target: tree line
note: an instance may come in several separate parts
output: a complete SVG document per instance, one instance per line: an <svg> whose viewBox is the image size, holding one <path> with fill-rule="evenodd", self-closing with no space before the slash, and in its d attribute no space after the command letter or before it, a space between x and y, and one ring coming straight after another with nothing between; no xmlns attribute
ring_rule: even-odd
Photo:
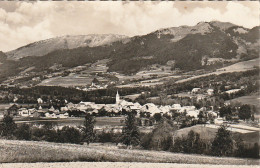
<svg viewBox="0 0 260 168"><path fill-rule="evenodd" d="M53 125L49 122L42 127L32 127L28 124L16 125L11 116L7 115L4 117L0 125L0 137L8 139L28 140L53 142L62 143L73 143L78 144L98 142L105 143L110 142L118 144L122 143L129 149L135 148L139 149L156 150L161 150L180 153L199 154L218 156L225 156L255 158L259 158L259 147L256 142L253 147L248 147L241 138L234 138L231 132L227 130L227 127L223 125L218 129L213 141L206 141L200 138L201 135L191 130L185 137L177 137L173 134L178 130L178 126L176 125L170 120L162 116L158 121L158 123L150 133L141 133L138 126L137 120L134 113L128 113L125 120L122 132L106 131L99 132L99 133L94 130L95 118L89 114L85 115L85 120L83 125L76 128L74 127L65 126L60 129L55 129Z"/></svg>

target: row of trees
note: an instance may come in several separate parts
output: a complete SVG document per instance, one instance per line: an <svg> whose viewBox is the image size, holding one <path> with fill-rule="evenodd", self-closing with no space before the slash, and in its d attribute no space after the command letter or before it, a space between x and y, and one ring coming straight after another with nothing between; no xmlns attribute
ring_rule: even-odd
<svg viewBox="0 0 260 168"><path fill-rule="evenodd" d="M220 117L224 117L228 120L234 120L234 116L236 116L239 118L237 119L245 120L250 119L254 121L254 113L256 113L256 108L255 106L246 104L242 105L236 106L236 104L232 105L230 105L221 107L219 110Z"/></svg>
<svg viewBox="0 0 260 168"><path fill-rule="evenodd" d="M187 136L188 137L177 138L174 140L174 144L172 148L170 149L174 152L192 153L197 154L203 154L217 156L228 156L254 158L259 158L259 147L257 143L250 147L246 147L246 146L240 137L236 138L234 138L231 132L226 129L228 128L222 125L218 130L214 139L212 142L206 142L200 138L200 134L193 132L195 131L190 131Z"/></svg>
<svg viewBox="0 0 260 168"><path fill-rule="evenodd" d="M187 136L181 137L176 137L174 133L178 130L178 126L169 119L162 117L151 133L140 133L134 113L128 113L125 119L125 124L121 132L104 132L96 133L94 130L95 118L87 113L83 126L77 128L65 126L61 129L53 129L52 124L45 124L42 128L32 127L26 124L19 125L18 127L10 116L5 116L0 126L0 136L12 139L30 140L55 142L64 143L73 143L80 144L84 143L100 142L104 143L109 142L117 143L122 143L131 149L133 146L140 147L143 149L154 150L161 150L175 152L201 154L219 156L229 156L242 157L259 158L259 147L257 143L252 147L247 147L241 139L242 138L234 138L232 134L224 125L219 128L212 142L201 139L199 134L192 131L189 132Z"/></svg>
<svg viewBox="0 0 260 168"><path fill-rule="evenodd" d="M94 130L95 118L89 114L86 114L85 119L83 125L77 128L65 126L61 129L55 129L51 123L46 123L43 127L37 128L39 127L31 127L27 124L23 124L19 126L14 122L13 118L9 115L5 115L0 125L0 136L10 139L30 140L34 140L38 141L43 140L52 142L69 143L77 143L77 144L86 142L88 144L96 140L96 133ZM139 135L140 135L137 125L137 122L134 113L128 113L128 114L125 120L125 126L123 127L122 134L120 138L119 142L121 142L127 146L134 146L139 145L140 141Z"/></svg>
<svg viewBox="0 0 260 168"><path fill-rule="evenodd" d="M8 115L5 115L0 125L0 136L9 139L29 140L42 141L56 142L65 143L74 143L78 144L84 142L88 144L93 141L94 137L95 137L94 130L94 125L95 121L93 117L88 114L87 113L83 126L77 128L66 126L62 127L62 129L54 129L54 125L50 122L48 122L42 127L32 127L28 124L22 124L18 126L15 122L14 122L12 117Z"/></svg>

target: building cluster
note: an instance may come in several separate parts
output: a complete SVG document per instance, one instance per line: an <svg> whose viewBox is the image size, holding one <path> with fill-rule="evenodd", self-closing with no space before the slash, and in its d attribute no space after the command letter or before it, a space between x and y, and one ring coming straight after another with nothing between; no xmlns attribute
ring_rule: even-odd
<svg viewBox="0 0 260 168"><path fill-rule="evenodd" d="M13 104L12 106L5 110L4 114L6 114L17 117L38 117L55 118L68 118L69 116L68 112L67 111L63 111L56 109L52 106L51 108L42 108L40 105L38 108L34 108L24 107L19 108L17 104Z"/></svg>
<svg viewBox="0 0 260 168"><path fill-rule="evenodd" d="M65 101L66 106L56 109L52 106L51 108L43 108L40 106L37 108L26 108L24 107L20 108L15 104L10 107L7 112L15 116L26 117L35 117L58 118L69 118L69 111L79 111L85 113L92 113L90 114L96 113L96 115L102 110L107 111L105 112L111 116L116 115L123 111L128 112L135 111L139 117L141 113L148 114L152 116L157 113L171 115L173 112L183 114L197 119L201 111L206 112L215 118L217 118L217 113L212 110L205 110L205 108L198 109L194 106L182 106L179 104L167 105L163 106L159 106L152 103L148 103L141 106L137 101L136 103L125 101L127 100L120 99L120 96L117 91L116 98L116 104L97 104L93 102L81 102L77 104L69 103ZM43 104L43 100L40 98L37 99L39 105Z"/></svg>

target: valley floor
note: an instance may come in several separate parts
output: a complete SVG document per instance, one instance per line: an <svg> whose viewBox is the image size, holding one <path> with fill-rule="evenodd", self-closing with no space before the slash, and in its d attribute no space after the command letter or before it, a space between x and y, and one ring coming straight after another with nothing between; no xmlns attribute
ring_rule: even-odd
<svg viewBox="0 0 260 168"><path fill-rule="evenodd" d="M259 160L255 159L228 158L197 155L193 155L177 153L166 152L160 151L156 151L120 149L114 147L98 145L94 145L86 146L88 145L65 144L45 142L28 141L6 140L0 140L0 163L32 163L41 162L75 162L79 161L84 162L138 162L165 163L193 164L231 165L259 165ZM77 165L73 165L70 167L82 167L85 163L75 163ZM3 166L8 166L15 165L11 167L20 167L19 164L7 164ZM49 167L62 167L63 163L56 163L62 166L55 166L53 165ZM185 167L185 165L180 165L180 167ZM121 163L124 164L133 164L131 163ZM137 166L132 165L132 167L137 167ZM39 167L37 166L31 166L34 167ZM126 167L131 167L129 165ZM67 163L72 164L74 163Z"/></svg>

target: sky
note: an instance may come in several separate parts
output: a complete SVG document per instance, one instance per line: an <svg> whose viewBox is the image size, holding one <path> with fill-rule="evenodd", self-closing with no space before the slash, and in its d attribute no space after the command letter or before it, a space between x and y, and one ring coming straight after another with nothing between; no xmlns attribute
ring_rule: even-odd
<svg viewBox="0 0 260 168"><path fill-rule="evenodd" d="M260 6L258 1L243 1L229 2L225 1L219 2L192 2L186 1L141 2L137 1L133 2L94 1L90 2L64 1L57 2L45 1L28 2L6 1L0 1L0 51L9 51L30 43L37 41L64 35L108 34L119 34L128 36L143 35L162 28L173 27L184 25L192 26L202 21L219 21L228 22L249 28L259 25L259 10Z"/></svg>

